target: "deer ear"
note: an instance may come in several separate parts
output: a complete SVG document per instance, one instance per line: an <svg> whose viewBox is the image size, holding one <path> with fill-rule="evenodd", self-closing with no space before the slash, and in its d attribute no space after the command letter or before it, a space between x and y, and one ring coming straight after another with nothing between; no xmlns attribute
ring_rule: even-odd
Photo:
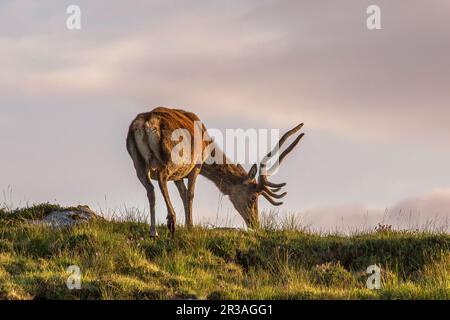
<svg viewBox="0 0 450 320"><path fill-rule="evenodd" d="M247 182L251 181L252 180L256 177L257 171L258 169L256 164L254 164L251 168L247 176L246 181Z"/></svg>

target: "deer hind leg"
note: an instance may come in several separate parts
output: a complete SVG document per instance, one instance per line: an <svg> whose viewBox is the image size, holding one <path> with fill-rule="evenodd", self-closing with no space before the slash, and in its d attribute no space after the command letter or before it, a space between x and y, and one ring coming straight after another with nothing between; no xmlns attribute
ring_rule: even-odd
<svg viewBox="0 0 450 320"><path fill-rule="evenodd" d="M154 187L145 171L138 170L140 171L137 172L138 178L146 190L150 208L150 216L151 220L150 229L150 236L153 237L158 237L158 234L156 228L156 223L155 202L156 202L155 198L155 194Z"/></svg>
<svg viewBox="0 0 450 320"><path fill-rule="evenodd" d="M134 141L131 139L127 139L127 147L130 155L132 159L136 170L137 176L139 180L146 190L149 203L151 220L150 231L151 237L157 237L158 235L156 228L155 198L155 194L154 187L151 181L149 174L149 167L148 165L139 152L136 146Z"/></svg>
<svg viewBox="0 0 450 320"><path fill-rule="evenodd" d="M167 182L167 177L164 175L160 173L158 176L158 182L164 199L166 204L168 213L167 218L167 225L169 230L172 234L172 236L175 232L176 224L176 218L175 211L171 202L168 189Z"/></svg>
<svg viewBox="0 0 450 320"><path fill-rule="evenodd" d="M141 181L146 189L147 193L147 195L150 207L150 216L151 220L150 231L150 236L153 237L158 237L158 234L156 229L156 225L155 198L155 193L153 184L152 184L148 174L146 174L142 179L142 181ZM145 181L145 184L144 183L143 181Z"/></svg>

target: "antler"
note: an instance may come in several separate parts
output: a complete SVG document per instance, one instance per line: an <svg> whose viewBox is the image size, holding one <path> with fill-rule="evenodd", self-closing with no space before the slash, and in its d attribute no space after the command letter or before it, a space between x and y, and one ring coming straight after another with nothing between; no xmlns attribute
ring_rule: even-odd
<svg viewBox="0 0 450 320"><path fill-rule="evenodd" d="M303 123L302 123L285 133L281 138L278 143L273 150L266 155L262 160L260 164L260 171L258 181L258 186L262 194L272 205L279 206L283 204L283 202L278 202L273 199L282 199L287 193L277 194L276 192L280 191L282 187L286 186L286 183L279 183L279 184L268 181L267 177L273 174L274 171L280 166L282 162L285 158L297 145L303 137L305 133L302 133L282 152L277 161L270 169L266 169L268 163L274 155L278 153L279 150L288 138L296 133L303 127Z"/></svg>

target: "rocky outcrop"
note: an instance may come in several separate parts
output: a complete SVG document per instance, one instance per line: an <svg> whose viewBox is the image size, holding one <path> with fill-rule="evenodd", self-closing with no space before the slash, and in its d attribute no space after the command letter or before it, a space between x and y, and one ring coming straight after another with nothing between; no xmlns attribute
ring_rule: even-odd
<svg viewBox="0 0 450 320"><path fill-rule="evenodd" d="M86 223L92 220L102 218L87 206L81 206L81 205L74 208L59 210L50 212L46 216L39 220L34 220L33 223L38 224L47 225L53 227L59 228L64 227L69 227L81 223Z"/></svg>

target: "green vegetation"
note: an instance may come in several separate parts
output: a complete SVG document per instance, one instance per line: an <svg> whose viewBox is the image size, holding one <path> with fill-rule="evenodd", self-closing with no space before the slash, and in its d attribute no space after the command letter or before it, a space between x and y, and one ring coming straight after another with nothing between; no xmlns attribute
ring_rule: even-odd
<svg viewBox="0 0 450 320"><path fill-rule="evenodd" d="M173 239L162 226L159 230L160 238L150 239L147 225L140 222L109 221L100 219L63 229L56 229L27 222L31 217L41 217L58 206L41 205L11 212L0 210L0 299L173 299L186 298L211 299L450 299L450 235L419 232L393 231L387 228L369 233L350 236L313 234L290 227L283 230L268 228L255 232L199 228L192 230L180 228ZM366 289L366 267L377 263L382 269L382 287L379 291ZM81 290L68 290L66 286L67 274L66 269L71 265L78 265L83 273Z"/></svg>

